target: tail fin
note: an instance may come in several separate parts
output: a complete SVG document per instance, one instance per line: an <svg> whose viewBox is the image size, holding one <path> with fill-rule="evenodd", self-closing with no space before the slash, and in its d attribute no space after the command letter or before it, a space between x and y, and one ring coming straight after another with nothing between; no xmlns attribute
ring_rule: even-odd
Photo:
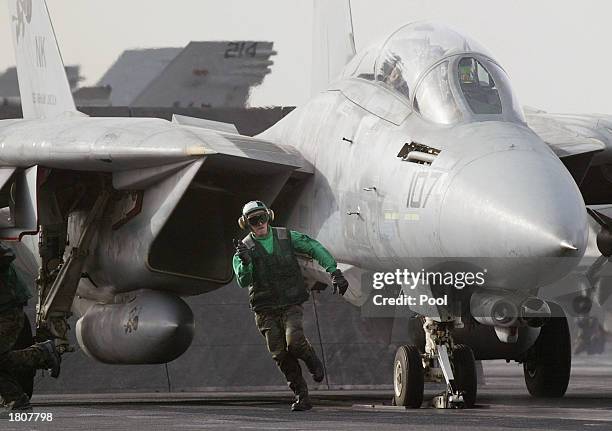
<svg viewBox="0 0 612 431"><path fill-rule="evenodd" d="M343 68L356 54L350 0L333 1L325 0L314 0L314 16L312 88L313 94L322 90L334 79L338 78Z"/></svg>
<svg viewBox="0 0 612 431"><path fill-rule="evenodd" d="M52 25L45 0L8 0L9 6L9 14L15 52L23 116L28 119L37 118L49 118L60 115L66 112L77 112L68 82L63 63Z"/></svg>

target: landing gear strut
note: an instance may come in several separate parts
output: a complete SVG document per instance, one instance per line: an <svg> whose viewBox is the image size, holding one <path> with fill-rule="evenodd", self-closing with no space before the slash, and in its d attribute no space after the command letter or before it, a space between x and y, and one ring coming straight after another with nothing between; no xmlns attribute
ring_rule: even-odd
<svg viewBox="0 0 612 431"><path fill-rule="evenodd" d="M71 249L67 259L63 261L62 256L65 246L65 223L53 228L43 226L41 237L41 259L43 263L37 282L39 291L39 295L37 307L37 337L44 339L54 339L58 350L62 354L73 349L66 338L69 328L67 320L71 315L71 308L85 262L90 252L91 242L96 232L104 210L111 196L110 190L105 188L99 194L84 223L76 246ZM47 246L49 244L57 244L53 247Z"/></svg>

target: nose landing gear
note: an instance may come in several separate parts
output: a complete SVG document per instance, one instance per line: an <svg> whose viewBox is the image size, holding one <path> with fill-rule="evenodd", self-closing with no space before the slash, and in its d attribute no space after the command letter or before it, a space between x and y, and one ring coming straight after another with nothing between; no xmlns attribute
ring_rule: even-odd
<svg viewBox="0 0 612 431"><path fill-rule="evenodd" d="M477 393L477 376L473 351L467 345L454 345L450 331L454 322L437 322L429 318L425 318L426 345L424 354L421 354L415 346L401 346L397 351L394 363L394 405L417 408L422 405L425 380L438 383L446 383L446 390L433 398L432 405L437 408L470 408L474 406Z"/></svg>
<svg viewBox="0 0 612 431"><path fill-rule="evenodd" d="M571 367L571 342L567 319L561 307L553 303L549 303L554 317L550 318L546 324L542 326L540 333L535 343L528 351L523 361L524 377L528 391L533 397L544 398L555 398L562 397L565 393L569 383Z"/></svg>
<svg viewBox="0 0 612 431"><path fill-rule="evenodd" d="M421 355L416 346L409 345L399 347L396 353L394 363L394 401L395 405L413 408L420 408L423 400L424 386L424 375Z"/></svg>

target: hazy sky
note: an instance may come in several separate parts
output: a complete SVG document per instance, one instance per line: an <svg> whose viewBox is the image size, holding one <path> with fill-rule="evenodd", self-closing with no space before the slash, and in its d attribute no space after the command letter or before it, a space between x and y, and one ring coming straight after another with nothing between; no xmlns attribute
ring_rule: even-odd
<svg viewBox="0 0 612 431"><path fill-rule="evenodd" d="M356 41L358 50L387 35L401 25L415 20L432 19L448 24L480 41L508 71L521 103L555 112L596 112L612 114L612 88L610 47L612 43L612 4L605 0L570 1L548 0L474 0L470 2L451 0L352 0ZM142 47L184 46L191 40L214 40L249 39L273 41L278 52L272 71L263 84L252 93L251 105L300 105L310 96L310 72L312 25L312 0L185 0L163 1L141 0L47 0L63 55L66 64L81 64L86 85L95 83L124 49ZM0 71L13 64L14 58L8 23L7 5L0 8Z"/></svg>

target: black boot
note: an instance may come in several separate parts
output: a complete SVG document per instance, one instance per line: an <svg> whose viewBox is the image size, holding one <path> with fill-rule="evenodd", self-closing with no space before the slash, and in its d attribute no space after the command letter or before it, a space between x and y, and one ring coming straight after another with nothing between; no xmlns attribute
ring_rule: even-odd
<svg viewBox="0 0 612 431"><path fill-rule="evenodd" d="M20 399L11 403L7 404L7 407L13 410L23 412L32 411L32 407L28 396L24 394L25 395L22 395Z"/></svg>
<svg viewBox="0 0 612 431"><path fill-rule="evenodd" d="M3 404L0 408L0 419L7 419L11 418L11 414L20 413L28 413L33 411L32 407L29 401L29 398L24 394L21 398L15 401Z"/></svg>
<svg viewBox="0 0 612 431"><path fill-rule="evenodd" d="M45 359L47 366L51 373L51 377L56 378L59 376L60 372L61 357L58 352L55 345L54 341L50 340L44 342L35 344L35 346L42 350L45 355Z"/></svg>
<svg viewBox="0 0 612 431"><path fill-rule="evenodd" d="M298 385L290 384L291 389L295 392L295 400L293 404L292 402L291 409L293 411L306 411L312 409L312 405L308 393L308 389L305 383Z"/></svg>
<svg viewBox="0 0 612 431"><path fill-rule="evenodd" d="M314 351L313 351L311 355L304 361L315 382L320 382L324 380L325 374L324 366Z"/></svg>

